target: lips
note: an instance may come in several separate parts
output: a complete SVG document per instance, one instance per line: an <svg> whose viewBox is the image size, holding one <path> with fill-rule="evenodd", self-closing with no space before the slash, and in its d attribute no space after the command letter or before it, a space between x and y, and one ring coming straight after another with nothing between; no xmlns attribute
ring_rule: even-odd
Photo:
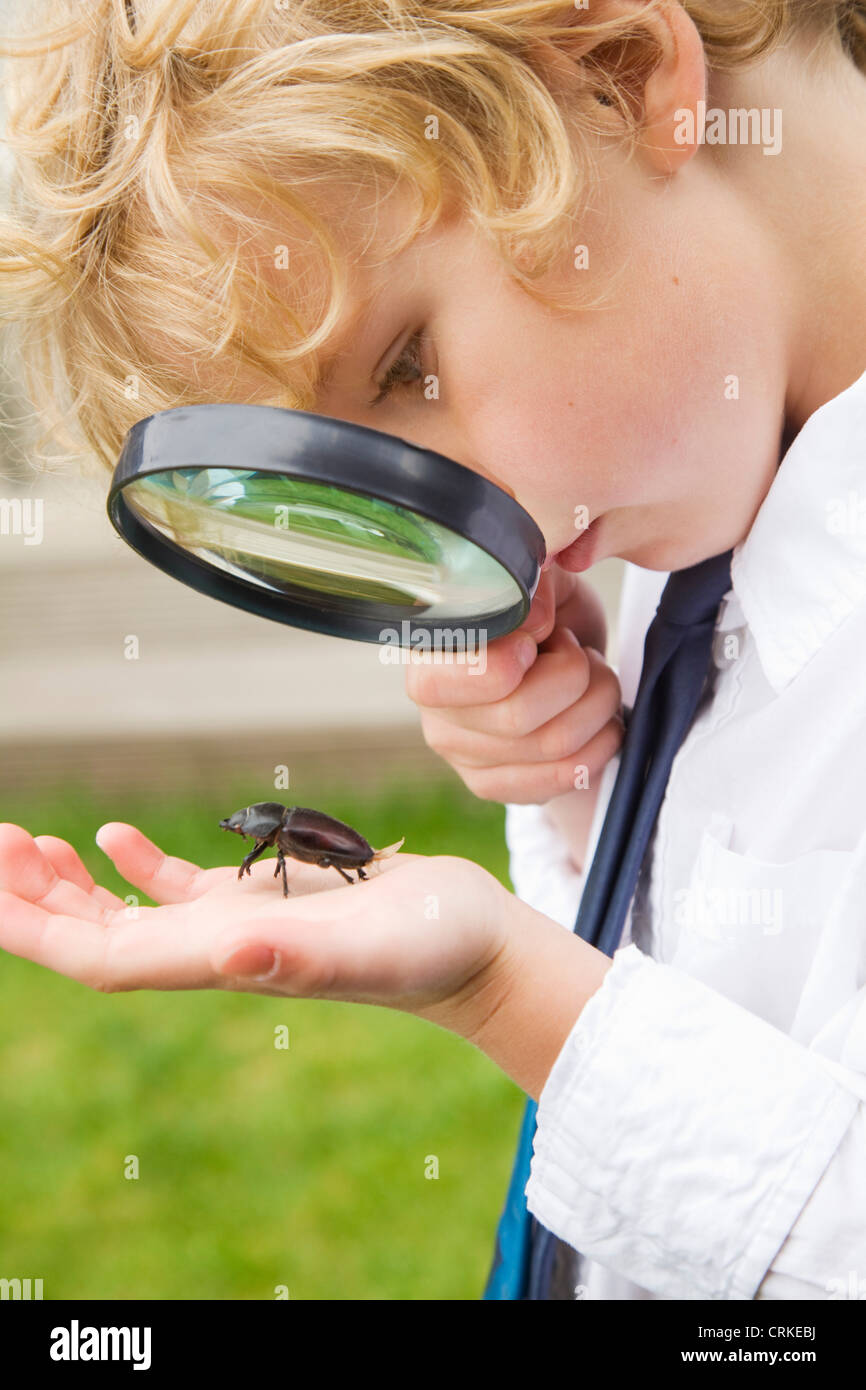
<svg viewBox="0 0 866 1390"><path fill-rule="evenodd" d="M588 527L570 544L546 558L542 566L542 573L555 563L568 572L579 573L589 568L593 562L600 517L596 517Z"/></svg>

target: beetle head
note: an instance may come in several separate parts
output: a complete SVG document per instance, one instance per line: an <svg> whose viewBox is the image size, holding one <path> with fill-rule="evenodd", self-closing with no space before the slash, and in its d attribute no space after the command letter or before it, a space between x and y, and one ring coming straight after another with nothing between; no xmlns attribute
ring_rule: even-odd
<svg viewBox="0 0 866 1390"><path fill-rule="evenodd" d="M220 828L246 836L245 826L250 808L246 807L219 821Z"/></svg>
<svg viewBox="0 0 866 1390"><path fill-rule="evenodd" d="M222 828L233 831L245 837L250 836L258 840L270 840L275 837L279 830L287 808L279 803L255 803L236 812L219 823Z"/></svg>

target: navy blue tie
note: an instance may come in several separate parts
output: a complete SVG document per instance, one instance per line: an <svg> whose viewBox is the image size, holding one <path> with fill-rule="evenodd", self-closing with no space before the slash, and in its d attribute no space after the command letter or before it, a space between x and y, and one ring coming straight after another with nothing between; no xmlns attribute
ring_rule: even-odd
<svg viewBox="0 0 866 1390"><path fill-rule="evenodd" d="M729 590L731 550L670 575L646 635L641 676L620 754L620 765L597 846L584 887L574 932L610 956L617 949L645 854L666 787L673 759L694 717L708 670L712 640L720 601ZM527 1100L511 1181L497 1232L494 1258L483 1299L515 1300L547 1298L556 1249L571 1251L528 1213L524 1193L529 1176L536 1121L536 1101Z"/></svg>

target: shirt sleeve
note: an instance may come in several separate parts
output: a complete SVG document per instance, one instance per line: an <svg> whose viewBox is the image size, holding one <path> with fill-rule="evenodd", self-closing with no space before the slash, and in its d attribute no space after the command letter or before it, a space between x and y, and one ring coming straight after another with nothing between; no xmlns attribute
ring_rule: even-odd
<svg viewBox="0 0 866 1390"><path fill-rule="evenodd" d="M809 1299L866 1299L866 1185L863 1178L866 1161L866 1106L861 1102L840 1145L757 1290L756 1299L796 1300Z"/></svg>
<svg viewBox="0 0 866 1390"><path fill-rule="evenodd" d="M618 949L601 986L586 1004L552 1068L539 1100L531 1174L525 1190L529 1211L549 1230L584 1254L661 1297L672 1299L730 1299L828 1297L827 1282L848 1279L848 1270L866 1270L866 1126L862 1101L863 1076L823 1057L685 972L650 958L631 943Z"/></svg>
<svg viewBox="0 0 866 1390"><path fill-rule="evenodd" d="M547 818L544 804L528 804L506 803L505 838L509 853L509 873L516 896L538 911L571 930L574 925L584 882L584 873L576 867L561 832Z"/></svg>

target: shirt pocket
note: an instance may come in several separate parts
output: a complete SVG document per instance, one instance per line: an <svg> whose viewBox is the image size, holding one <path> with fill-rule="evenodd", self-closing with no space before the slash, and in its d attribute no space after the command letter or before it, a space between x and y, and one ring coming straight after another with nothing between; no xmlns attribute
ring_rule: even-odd
<svg viewBox="0 0 866 1390"><path fill-rule="evenodd" d="M785 1031L789 1031L835 896L843 889L853 866L854 851L816 850L784 862L765 861L730 849L713 829L704 830L688 883L674 888L670 910L672 921L665 934L674 947L666 962L685 971Z"/></svg>

